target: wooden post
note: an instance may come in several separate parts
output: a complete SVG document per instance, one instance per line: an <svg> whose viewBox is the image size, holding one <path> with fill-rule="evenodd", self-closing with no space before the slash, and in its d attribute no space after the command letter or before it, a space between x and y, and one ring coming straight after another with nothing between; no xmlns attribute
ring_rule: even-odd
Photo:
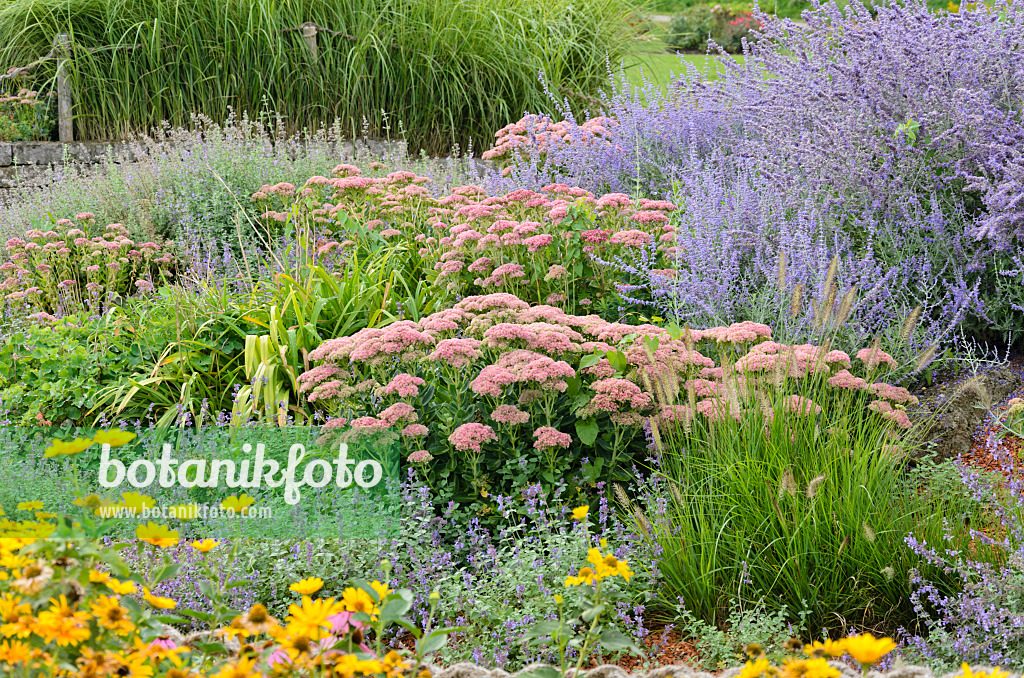
<svg viewBox="0 0 1024 678"><path fill-rule="evenodd" d="M59 139L61 143L71 143L73 139L73 125L71 92L66 70L70 51L70 37L66 34L60 34L54 37L53 46L54 51L58 58L58 66L56 79Z"/></svg>
<svg viewBox="0 0 1024 678"><path fill-rule="evenodd" d="M313 61L316 62L318 53L317 42L317 25L303 24L301 28L303 39L305 42L311 53Z"/></svg>

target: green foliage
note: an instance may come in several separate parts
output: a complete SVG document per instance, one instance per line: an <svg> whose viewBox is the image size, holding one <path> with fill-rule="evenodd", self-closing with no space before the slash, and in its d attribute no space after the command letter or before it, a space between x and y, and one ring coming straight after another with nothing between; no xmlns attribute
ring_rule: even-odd
<svg viewBox="0 0 1024 678"><path fill-rule="evenodd" d="M764 12L770 14L776 14L781 17L798 18L804 9L810 9L811 3L807 0L762 0L761 2L737 3L728 3L730 7L743 11L750 11L757 3ZM707 5L707 0L647 0L648 11L659 14L667 14L684 13L694 8Z"/></svg>
<svg viewBox="0 0 1024 678"><path fill-rule="evenodd" d="M696 639L695 644L702 667L708 670L716 671L745 662L748 656L744 650L750 644L757 644L764 650L768 658L777 661L792 655L782 647L784 643L794 637L804 636L802 624L793 626L785 609L777 609L770 613L761 602L744 609L734 607L729 613L721 627L709 624L683 609L674 624L683 636Z"/></svg>
<svg viewBox="0 0 1024 678"><path fill-rule="evenodd" d="M724 416L712 424L704 418L659 431L663 443L662 472L669 485L660 494L668 506L665 517L651 520L636 512L640 529L668 555L659 565L664 581L661 599L674 602L709 624L722 624L731 608L762 600L768 613L806 610L806 625L815 634L831 629L833 638L848 627L893 629L911 623L915 615L907 596L911 570L928 568L903 542L911 531L930 544L942 540L947 519L953 525L968 506L962 492L927 492L927 478L907 472L905 458L914 438L895 438L883 419L873 415L845 389L829 390L822 379L806 379L797 393L823 407L818 415L797 414L792 395L786 397L768 378L738 386L736 417ZM936 572L936 583L950 586L949 576ZM962 525L952 539L968 539Z"/></svg>
<svg viewBox="0 0 1024 678"><path fill-rule="evenodd" d="M231 411L232 387L241 381L243 350L249 326L244 320L245 309L236 304L233 296L222 290L202 288L196 292L174 287L160 289L160 296L137 309L140 343L146 346L149 358L134 370L124 370L117 381L96 394L93 412L116 418L155 417L161 427L189 420L199 423L212 412Z"/></svg>
<svg viewBox="0 0 1024 678"><path fill-rule="evenodd" d="M39 99L36 92L21 88L17 93L4 95L0 92L0 142L41 141L49 140L54 128L53 102L46 99Z"/></svg>
<svg viewBox="0 0 1024 678"><path fill-rule="evenodd" d="M15 326L0 345L0 401L6 417L16 424L51 422L56 425L84 423L101 386L142 363L143 357L120 313L100 319L92 319L82 316L69 316L51 324Z"/></svg>
<svg viewBox="0 0 1024 678"><path fill-rule="evenodd" d="M190 287L172 286L161 288L159 295L134 305L129 313L137 315L137 341L149 358L121 372L118 380L95 394L94 412L117 418L154 417L161 426L201 421L218 412L233 412L237 422L264 418L280 423L306 420L295 378L309 367L307 354L325 339L346 336L364 328L386 325L404 314L418 318L420 310L432 311L434 301L427 298L425 285L410 286L405 260L386 249L372 252L364 262L353 258L329 271L327 261L316 263L311 253L298 244L270 265L269 280L253 280L248 291L236 292L209 282Z"/></svg>
<svg viewBox="0 0 1024 678"><path fill-rule="evenodd" d="M688 8L673 19L664 38L667 45L673 49L706 51L709 38L730 53L742 53L742 38L752 39L748 32L758 27L758 23L747 11L717 4L713 6L703 5L695 5Z"/></svg>
<svg viewBox="0 0 1024 678"><path fill-rule="evenodd" d="M299 129L314 129L341 120L346 132L385 132L391 120L402 120L414 146L438 149L491 138L495 130L525 110L549 110L552 105L537 77L542 71L551 90L561 95L594 95L606 78L606 57L615 63L628 51L634 31L626 20L633 8L622 0L557 0L553 2L482 0L351 0L230 3L183 0L17 0L0 5L0 33L8 37L0 53L0 69L24 65L49 53L54 34L70 33L74 47L67 69L78 111L76 136L85 139L119 138L127 131L186 124L195 112L223 122L233 111L255 113L269 100ZM325 28L317 36L318 55L315 62L297 27L308 21ZM31 86L41 89L52 81L55 65L48 61L31 72Z"/></svg>

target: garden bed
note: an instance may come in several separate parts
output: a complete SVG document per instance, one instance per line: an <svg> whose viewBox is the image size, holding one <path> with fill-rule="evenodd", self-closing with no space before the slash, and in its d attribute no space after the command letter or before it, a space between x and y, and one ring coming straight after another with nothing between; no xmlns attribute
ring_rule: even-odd
<svg viewBox="0 0 1024 678"><path fill-rule="evenodd" d="M610 88L591 118L579 106L596 105L593 44L621 34L578 5L489 7L490 0L462 0L451 7L406 4L385 29L299 25L300 1L266 8L268 31L242 31L224 55L268 74L264 93L294 110L295 122L244 116L164 128L100 157L96 146L66 147L78 160L56 167L51 145L12 145L3 153L58 180L4 210L0 293L0 672L10 664L33 678L54 664L87 676L355 678L561 678L586 666L587 678L928 676L1007 677L965 665L1024 666L1024 511L1022 362L979 362L979 345L1019 356L1024 307L1024 235L1019 218L1023 8L827 5L806 12L806 31L769 16L712 12L717 29L733 35L760 24L741 66L729 55L716 56L718 80L691 71L667 88ZM483 157L411 158L403 146L345 148L346 121L297 135L285 131L338 112L333 107L416 101L411 145L445 145L499 127ZM191 3L178 15L154 8L166 33L150 45L100 52L109 24L69 60L68 77L103 74L128 103L172 45L202 57L210 44L186 31L207 9ZM225 82L216 59L198 58L159 89L151 110L98 108L87 129L130 128L166 111L223 110L208 88L255 81L243 72ZM402 77L361 78L395 89L338 99L339 45L351 56L384 34L386 50L345 62L345 76L430 47ZM477 114L479 85L441 76L494 79L493 65L477 47L547 59L500 70L508 87ZM28 89L0 103L24 109L6 133L29 131L41 104ZM225 32L243 24L235 6L207 17ZM462 11L450 34L422 30L449 11ZM308 62L264 52L293 39ZM460 34L480 40L446 62ZM375 108L363 132L387 128ZM0 27L26 7L0 7ZM511 114L501 106L535 105L540 112Z"/></svg>

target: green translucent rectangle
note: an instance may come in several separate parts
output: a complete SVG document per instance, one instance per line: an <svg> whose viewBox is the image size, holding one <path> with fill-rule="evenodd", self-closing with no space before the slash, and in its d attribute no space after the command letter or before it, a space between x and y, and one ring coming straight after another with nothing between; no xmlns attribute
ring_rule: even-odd
<svg viewBox="0 0 1024 678"><path fill-rule="evenodd" d="M130 536L138 525L153 522L170 527L186 539L244 536L266 538L313 537L338 538L385 538L397 534L400 493L400 467L397 437L392 433L360 429L258 426L254 427L142 428L125 444L108 430L0 427L0 497L7 532L39 522L54 522L64 515L75 521L104 522L113 536Z"/></svg>

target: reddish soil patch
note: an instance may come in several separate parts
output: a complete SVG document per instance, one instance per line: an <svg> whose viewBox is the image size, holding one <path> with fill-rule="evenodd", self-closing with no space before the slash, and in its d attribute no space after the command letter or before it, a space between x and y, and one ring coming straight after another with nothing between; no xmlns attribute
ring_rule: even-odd
<svg viewBox="0 0 1024 678"><path fill-rule="evenodd" d="M678 631L672 628L667 629L651 629L642 644L646 657L625 656L614 661L611 657L595 658L591 661L590 668L603 664L614 664L628 671L638 671L647 670L663 666L686 664L695 667L699 666L699 656L694 644L682 638Z"/></svg>

